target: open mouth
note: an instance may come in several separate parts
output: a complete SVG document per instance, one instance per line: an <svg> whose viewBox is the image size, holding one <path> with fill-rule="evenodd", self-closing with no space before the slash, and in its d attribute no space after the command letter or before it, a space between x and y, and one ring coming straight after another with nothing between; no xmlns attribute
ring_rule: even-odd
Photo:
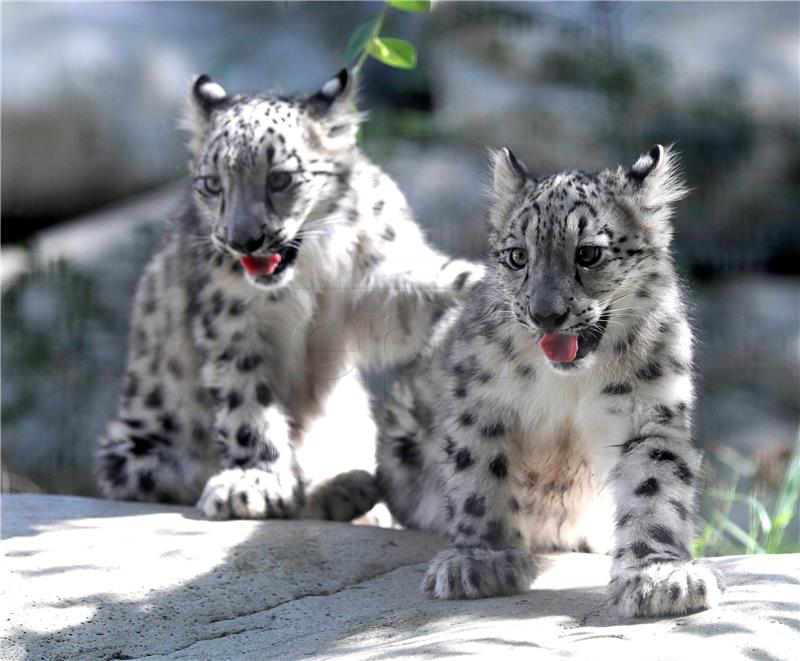
<svg viewBox="0 0 800 661"><path fill-rule="evenodd" d="M571 335L555 333L548 333L543 335L540 345L547 358L552 362L564 367L570 366L596 350L606 330L608 320L608 316L605 311L596 323L586 329L578 335Z"/></svg>
<svg viewBox="0 0 800 661"><path fill-rule="evenodd" d="M241 259L241 264L251 276L262 279L267 279L274 278L284 271L296 260L299 249L299 242L295 241L291 246L285 246L278 251L269 255L257 256L248 256Z"/></svg>

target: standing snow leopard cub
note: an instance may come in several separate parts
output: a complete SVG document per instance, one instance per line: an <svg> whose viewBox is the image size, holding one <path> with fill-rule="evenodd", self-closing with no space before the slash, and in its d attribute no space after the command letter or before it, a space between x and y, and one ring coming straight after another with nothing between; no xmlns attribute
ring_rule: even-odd
<svg viewBox="0 0 800 661"><path fill-rule="evenodd" d="M208 516L217 518L308 517L349 520L370 509L379 497L373 480L376 430L355 363L377 365L410 360L437 317L480 270L467 262L450 260L430 247L412 218L405 199L392 180L362 154L355 143L358 124L352 81L344 70L315 93L302 96L230 95L204 75L193 84L187 127L191 134L193 191L145 271L136 294L131 328L129 358L117 415L99 442L96 471L103 494L110 498L195 504Z"/></svg>
<svg viewBox="0 0 800 661"><path fill-rule="evenodd" d="M495 156L489 264L485 278L473 287L463 305L445 314L426 353L395 389L385 408L379 443L379 479L392 512L404 525L448 534L452 547L433 558L422 588L439 599L476 598L525 591L538 572L532 552L556 549L613 552L611 602L629 617L681 614L714 606L723 586L715 571L691 559L689 551L700 459L690 440L692 338L669 249L671 206L685 194L671 150L656 145L629 169L617 168L590 175L575 170L535 179L507 149Z"/></svg>

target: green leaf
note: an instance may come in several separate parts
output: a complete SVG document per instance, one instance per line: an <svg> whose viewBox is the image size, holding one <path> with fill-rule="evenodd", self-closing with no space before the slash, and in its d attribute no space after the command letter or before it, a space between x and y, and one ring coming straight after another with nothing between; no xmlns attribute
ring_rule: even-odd
<svg viewBox="0 0 800 661"><path fill-rule="evenodd" d="M428 0L388 0L388 4L395 8L403 11L420 13L424 13L430 11L431 2Z"/></svg>
<svg viewBox="0 0 800 661"><path fill-rule="evenodd" d="M415 48L410 42L400 39L376 37L367 43L366 50L371 56L385 64L396 68L407 69L412 69L416 67L417 61L417 53Z"/></svg>
<svg viewBox="0 0 800 661"><path fill-rule="evenodd" d="M371 38L379 17L376 16L359 25L353 33L348 43L345 53L344 63L348 65L353 64L364 49Z"/></svg>

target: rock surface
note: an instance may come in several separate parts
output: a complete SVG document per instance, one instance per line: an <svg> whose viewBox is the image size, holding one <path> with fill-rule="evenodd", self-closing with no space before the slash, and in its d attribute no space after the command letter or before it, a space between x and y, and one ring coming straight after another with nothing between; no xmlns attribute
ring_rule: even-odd
<svg viewBox="0 0 800 661"><path fill-rule="evenodd" d="M5 659L196 659L393 658L423 658L474 655L486 658L645 658L792 659L800 654L800 555L731 557L712 560L728 577L730 586L719 609L678 619L622 621L603 604L609 558L595 555L563 554L548 556L547 569L529 592L519 596L468 602L434 602L417 592L428 559L443 545L440 540L414 532L319 522L204 521L188 508L110 502L74 497L4 495L2 499L3 594L4 616L1 656Z"/></svg>

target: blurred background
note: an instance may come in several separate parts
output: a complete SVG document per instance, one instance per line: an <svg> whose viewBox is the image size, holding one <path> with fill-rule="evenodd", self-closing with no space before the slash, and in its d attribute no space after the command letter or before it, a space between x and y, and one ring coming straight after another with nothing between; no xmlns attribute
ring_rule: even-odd
<svg viewBox="0 0 800 661"><path fill-rule="evenodd" d="M511 146L536 174L563 167L589 169L630 162L655 142L678 144L691 192L675 219L677 264L691 286L698 337L699 398L695 437L710 458L700 551L800 549L796 533L768 542L770 522L797 512L798 461L786 475L797 442L800 389L800 3L439 3L427 15L390 10L383 33L413 41L419 52L419 65L411 71L391 69L371 59L362 68L363 105L371 114L363 133L363 148L398 181L434 243L453 253L476 258L483 251L487 146ZM177 123L193 74L207 72L232 92L272 87L311 92L341 67L349 37L359 24L380 12L383 3L122 3L2 4L2 489L94 495L90 456L95 437L113 413L125 356L129 306L137 277L179 196L188 158Z"/></svg>

